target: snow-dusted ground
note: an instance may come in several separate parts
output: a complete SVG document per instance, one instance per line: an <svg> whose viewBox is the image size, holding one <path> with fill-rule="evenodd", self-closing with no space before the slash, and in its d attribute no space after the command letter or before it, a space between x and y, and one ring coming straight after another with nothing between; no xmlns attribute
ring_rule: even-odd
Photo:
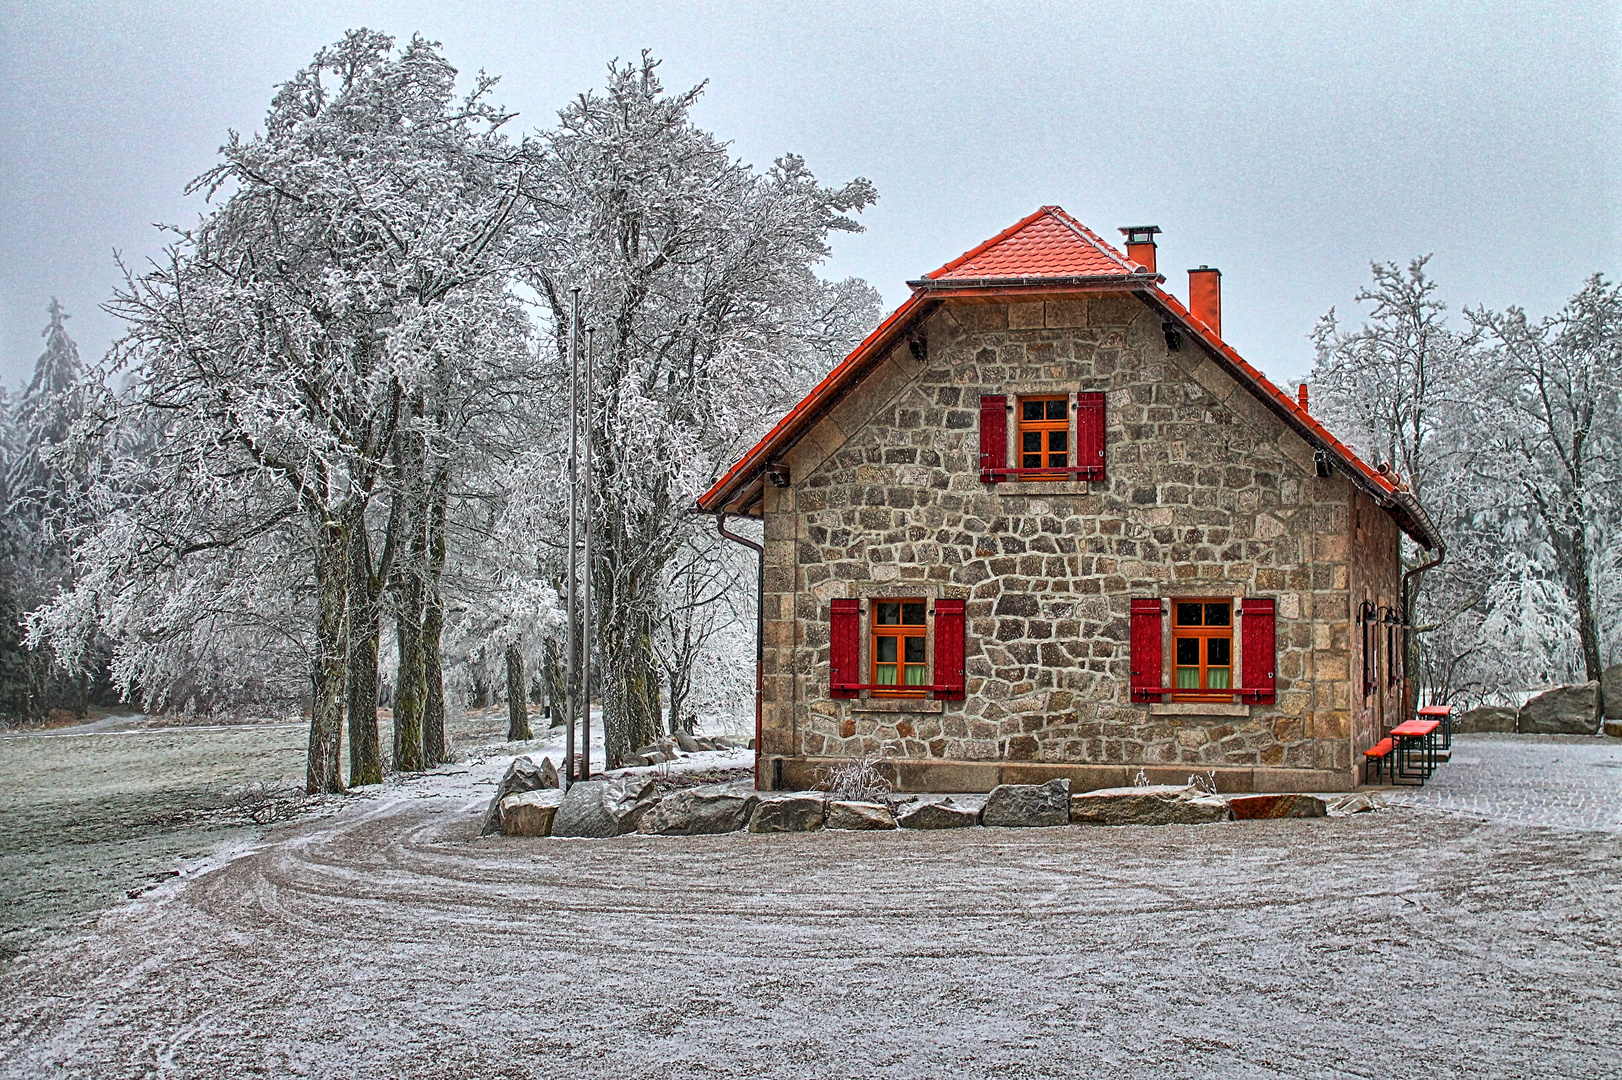
<svg viewBox="0 0 1622 1080"><path fill-rule="evenodd" d="M168 719L126 715L58 729L0 733L0 959L29 946L42 933L75 927L128 894L148 891L176 875L191 877L212 865L215 858L256 840L270 811L287 812L303 790L307 729L305 722L178 726ZM421 776L391 777L387 783L301 808L301 816L335 814L348 805L402 795L457 792L469 799L485 798L516 751L563 761L561 730L540 730L541 738L529 743L504 743L506 713L498 707L450 720L450 734L459 762ZM735 767L752 763L751 753L701 754L648 771ZM594 723L593 763L602 765L601 723Z"/></svg>
<svg viewBox="0 0 1622 1080"><path fill-rule="evenodd" d="M840 1077L1047 1076L1617 1076L1622 1066L1613 1020L1622 1004L1622 833L1525 826L1406 807L1352 818L1164 828L997 830L555 841L473 837L486 796L509 754L468 754L465 763L355 800L335 816L278 827L251 849L105 913L93 932L54 938L1 970L0 1076L282 1076L409 1077L702 1076Z"/></svg>

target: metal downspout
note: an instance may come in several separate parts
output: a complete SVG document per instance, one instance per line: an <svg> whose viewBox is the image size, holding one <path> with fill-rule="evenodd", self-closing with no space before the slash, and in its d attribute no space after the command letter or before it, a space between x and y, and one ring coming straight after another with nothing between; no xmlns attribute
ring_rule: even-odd
<svg viewBox="0 0 1622 1080"><path fill-rule="evenodd" d="M1434 568L1444 561L1446 553L1445 545L1438 539L1435 558L1406 571L1403 575L1401 583L1401 592L1403 608L1402 615L1404 621L1409 627L1408 633L1413 634L1413 619L1409 599L1410 581L1415 575ZM1414 696L1412 673L1413 663L1408 648L1409 643L1405 640L1404 671L1404 717L1411 717L1418 706Z"/></svg>
<svg viewBox="0 0 1622 1080"><path fill-rule="evenodd" d="M763 639L764 617L764 549L762 545L729 531L725 524L727 513L723 510L717 512L717 526L720 535L736 543L752 548L757 554L757 625L756 629L757 645L755 711L755 762L756 788L760 789L761 781L759 766L762 743L763 671L764 644Z"/></svg>

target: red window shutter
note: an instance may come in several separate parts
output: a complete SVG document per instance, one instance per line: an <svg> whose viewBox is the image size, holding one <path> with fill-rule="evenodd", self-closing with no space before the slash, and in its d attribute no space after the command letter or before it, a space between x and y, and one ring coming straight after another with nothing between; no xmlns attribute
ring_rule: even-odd
<svg viewBox="0 0 1622 1080"><path fill-rule="evenodd" d="M939 599L935 601L934 640L934 683L949 689L935 691L936 698L947 700L963 700L965 690L965 601L961 599Z"/></svg>
<svg viewBox="0 0 1622 1080"><path fill-rule="evenodd" d="M1101 392L1088 392L1077 394L1077 447L1076 466L1090 470L1082 474L1083 478L1095 481L1105 480L1105 394Z"/></svg>
<svg viewBox="0 0 1622 1080"><path fill-rule="evenodd" d="M854 685L862 683L860 667L860 601L856 599L833 599L831 603L831 641L830 664L831 696L835 698L856 698L859 691L837 689L841 685Z"/></svg>
<svg viewBox="0 0 1622 1080"><path fill-rule="evenodd" d="M1163 701L1162 695L1156 691L1163 686L1163 644L1162 635L1163 613L1161 599L1135 599L1131 600L1131 699L1134 703Z"/></svg>
<svg viewBox="0 0 1622 1080"><path fill-rule="evenodd" d="M1242 622L1242 689L1261 691L1254 699L1259 704L1272 704L1276 702L1276 653L1275 600L1271 598L1252 598L1241 601Z"/></svg>
<svg viewBox="0 0 1622 1080"><path fill-rule="evenodd" d="M982 483L995 482L998 478L994 470L1007 469L1007 395L982 395L980 402L980 478Z"/></svg>

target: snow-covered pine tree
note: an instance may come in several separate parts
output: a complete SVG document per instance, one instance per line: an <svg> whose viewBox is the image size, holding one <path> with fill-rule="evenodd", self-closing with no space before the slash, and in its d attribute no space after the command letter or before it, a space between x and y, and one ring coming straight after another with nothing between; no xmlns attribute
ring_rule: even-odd
<svg viewBox="0 0 1622 1080"><path fill-rule="evenodd" d="M85 373L76 344L66 330L67 313L54 296L47 307L44 350L36 361L32 379L16 403L7 404L3 488L4 523L0 530L0 615L5 624L0 634L0 713L37 720L51 708L83 709L91 685L103 666L100 654L90 656L83 670L71 673L59 666L48 644L30 649L25 640L24 615L67 584L72 579L69 534L82 507L79 497L88 478L84 458L74 447L74 427L85 406L80 381Z"/></svg>
<svg viewBox="0 0 1622 1080"><path fill-rule="evenodd" d="M1356 331L1342 332L1331 311L1313 335L1319 351L1312 376L1314 412L1368 457L1395 465L1401 478L1412 483L1447 539L1449 558L1440 568L1417 579L1410 619L1417 627L1415 665L1435 701L1503 698L1539 685L1592 677L1622 652L1622 520L1619 389L1622 379L1622 303L1616 286L1596 276L1556 315L1535 323L1519 310L1470 312L1467 330L1451 329L1421 257L1403 268L1375 264L1373 283L1356 298L1371 305L1370 319Z"/></svg>

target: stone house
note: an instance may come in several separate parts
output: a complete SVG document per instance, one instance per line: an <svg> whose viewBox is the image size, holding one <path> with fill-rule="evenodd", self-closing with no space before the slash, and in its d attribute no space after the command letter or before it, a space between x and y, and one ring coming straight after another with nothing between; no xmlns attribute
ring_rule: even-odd
<svg viewBox="0 0 1622 1080"><path fill-rule="evenodd" d="M1443 545L1424 510L1392 472L1370 467L1309 414L1306 393L1286 395L1221 340L1219 270L1190 270L1188 307L1167 292L1155 262L1155 227L1128 229L1124 254L1056 207L1046 207L911 285L910 297L699 499L701 512L764 518L756 785L766 788L812 787L826 765L883 749L902 790L969 791L1068 776L1074 789L1184 780L1212 770L1227 791L1347 790L1360 782L1362 752L1404 717L1401 533L1440 560Z"/></svg>

